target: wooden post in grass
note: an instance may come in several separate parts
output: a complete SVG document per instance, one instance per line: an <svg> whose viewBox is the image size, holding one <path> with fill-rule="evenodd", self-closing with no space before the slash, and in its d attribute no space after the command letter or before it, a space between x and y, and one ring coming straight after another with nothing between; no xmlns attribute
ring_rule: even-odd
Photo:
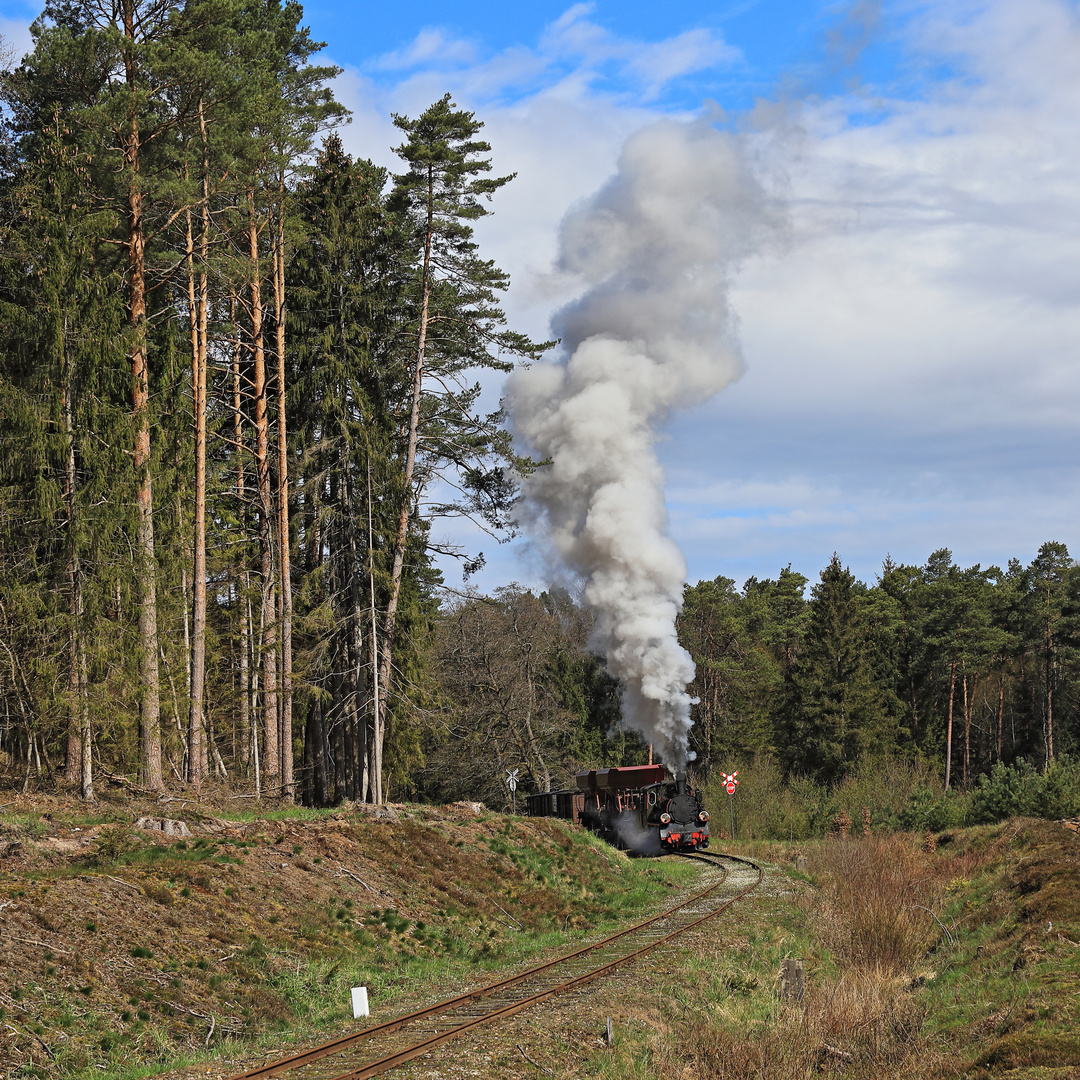
<svg viewBox="0 0 1080 1080"><path fill-rule="evenodd" d="M781 999L786 1002L798 1003L802 1001L805 993L805 968L802 959L790 958L783 959L780 975L780 981Z"/></svg>

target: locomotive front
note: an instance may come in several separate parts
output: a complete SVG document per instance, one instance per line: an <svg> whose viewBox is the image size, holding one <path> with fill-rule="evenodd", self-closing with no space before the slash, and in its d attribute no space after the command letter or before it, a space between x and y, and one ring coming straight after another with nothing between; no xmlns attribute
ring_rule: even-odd
<svg viewBox="0 0 1080 1080"><path fill-rule="evenodd" d="M684 777L679 777L674 785L666 785L666 797L658 797L650 816L650 824L657 824L660 844L667 850L700 850L709 846L709 814L704 808L696 791L688 785Z"/></svg>

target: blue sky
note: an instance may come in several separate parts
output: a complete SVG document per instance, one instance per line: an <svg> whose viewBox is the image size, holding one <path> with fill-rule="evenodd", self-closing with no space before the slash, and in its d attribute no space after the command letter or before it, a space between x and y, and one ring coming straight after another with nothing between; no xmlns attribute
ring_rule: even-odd
<svg viewBox="0 0 1080 1080"><path fill-rule="evenodd" d="M667 89L666 100L697 108L703 96L725 90L731 94L730 107L748 107L754 93L770 93L781 75L817 61L825 46L822 28L837 17L831 10L789 0L741 0L727 4L610 2L587 5L589 21L619 40L657 43L686 34L708 35L727 44L742 56L736 74L705 69ZM386 66L388 56L403 59L425 31L457 44L457 53L446 58L448 65L460 67L507 50L535 47L547 30L575 6L564 1L519 5L496 2L434 4L421 0L391 5L350 5L320 2L304 8L314 32L330 44L330 52L339 60L382 75L379 82L392 82L392 73L407 68ZM627 80L623 89L632 94L636 88Z"/></svg>
<svg viewBox="0 0 1080 1080"><path fill-rule="evenodd" d="M343 72L335 91L355 115L342 137L350 151L393 166L390 110L414 114L447 91L485 122L497 170L518 172L478 231L484 251L513 275L506 306L513 324L540 337L555 309L574 298L574 283L553 272L560 220L611 175L626 137L662 117L690 118L711 101L719 105L786 221L784 230L745 259L729 285L744 359L743 377L708 402L670 418L659 442L673 536L686 554L690 578L774 576L788 563L814 580L835 550L858 576L871 581L887 552L899 561L922 562L935 548L950 547L963 565L1031 559L1043 540L1062 540L1080 555L1080 107L1080 13L1074 0L903 0L846 4L764 0L713 4L505 2L356 4L323 0L306 5L306 20ZM489 558L478 585L543 584L546 571L527 543L499 546L482 536L447 527L445 537ZM22 46L33 8L0 0L0 33Z"/></svg>

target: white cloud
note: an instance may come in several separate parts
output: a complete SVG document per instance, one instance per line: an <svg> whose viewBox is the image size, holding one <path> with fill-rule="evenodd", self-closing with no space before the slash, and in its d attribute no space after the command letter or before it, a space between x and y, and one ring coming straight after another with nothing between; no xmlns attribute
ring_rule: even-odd
<svg viewBox="0 0 1080 1080"><path fill-rule="evenodd" d="M718 66L734 64L742 59L742 53L708 30L699 29L688 31L663 42L638 46L628 58L628 68L641 79L647 97L654 98L670 81Z"/></svg>
<svg viewBox="0 0 1080 1080"><path fill-rule="evenodd" d="M586 17L594 10L592 4L576 4L546 29L539 50L554 61L574 57L584 70L596 73L609 64L620 66L638 84L641 97L652 99L673 80L721 66L728 66L740 62L743 54L710 29L693 29L658 42L644 42L618 37Z"/></svg>
<svg viewBox="0 0 1080 1080"><path fill-rule="evenodd" d="M460 65L474 62L476 58L476 48L471 42L451 37L443 30L438 28L428 28L420 31L407 48L386 53L376 59L372 66L378 70L408 70L425 64L448 65Z"/></svg>
<svg viewBox="0 0 1080 1080"><path fill-rule="evenodd" d="M396 100L420 100L448 89L475 105L504 107L514 102L524 103L536 96L552 96L570 100L589 100L595 96L616 95L624 106L654 100L674 82L718 68L730 67L741 62L741 53L711 29L693 29L659 41L641 41L620 37L588 18L594 6L577 3L545 29L536 45L517 44L483 57L476 44L439 27L426 27L405 47L374 58L364 70L381 78L380 91ZM386 75L394 76L394 83L385 84Z"/></svg>
<svg viewBox="0 0 1080 1080"><path fill-rule="evenodd" d="M763 174L788 201L791 223L786 245L746 263L731 295L740 318L747 373L712 404L677 419L660 451L674 482L668 497L675 534L687 551L692 576L771 574L790 561L812 577L836 549L861 574L871 574L886 553L916 561L943 545L968 562L1029 558L1047 538L1062 539L1080 552L1074 509L1080 489L1080 317L1080 18L1069 0L937 0L902 24L908 69L925 72L921 96L901 99L874 92L759 108L767 129L747 136L757 149ZM495 200L495 216L478 227L483 252L511 271L510 317L536 336L544 335L547 316L571 295L572 283L550 273L558 222L568 207L603 184L627 135L663 112L651 94L704 64L737 66L742 62L724 41L701 30L651 44L617 39L592 20L589 5L576 5L550 26L542 40L453 71L422 68L391 88L353 78L355 97L370 102L356 131L386 140L378 111L418 111L448 88L486 123L497 170L520 174ZM480 585L540 574L486 544L492 569Z"/></svg>

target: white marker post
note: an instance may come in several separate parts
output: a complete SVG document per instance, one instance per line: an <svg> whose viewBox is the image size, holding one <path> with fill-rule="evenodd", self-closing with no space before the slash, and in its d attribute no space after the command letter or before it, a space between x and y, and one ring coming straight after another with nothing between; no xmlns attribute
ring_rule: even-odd
<svg viewBox="0 0 1080 1080"><path fill-rule="evenodd" d="M351 987L351 995L353 1014L354 1018L360 1018L369 1016L369 1008L367 987Z"/></svg>

